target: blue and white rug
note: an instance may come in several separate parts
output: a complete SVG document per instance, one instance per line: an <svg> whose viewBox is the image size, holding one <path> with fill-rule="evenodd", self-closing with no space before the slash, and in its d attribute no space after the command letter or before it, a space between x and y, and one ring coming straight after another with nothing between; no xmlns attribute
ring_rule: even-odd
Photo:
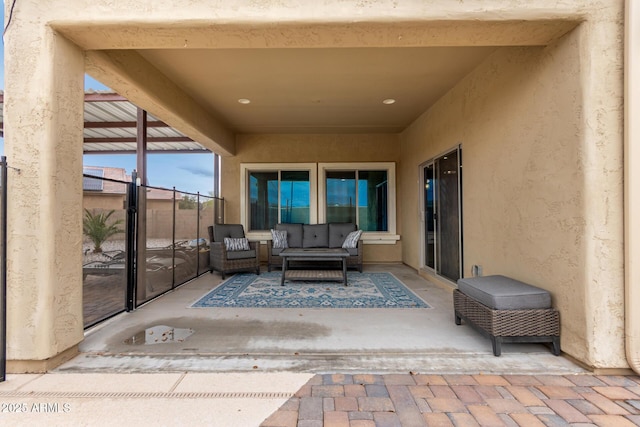
<svg viewBox="0 0 640 427"><path fill-rule="evenodd" d="M368 273L348 272L348 287L339 282L286 282L284 287L280 285L281 271L258 274L237 274L225 281L190 306L197 308L214 307L267 308L431 308L428 304L422 300L393 275L389 273Z"/></svg>

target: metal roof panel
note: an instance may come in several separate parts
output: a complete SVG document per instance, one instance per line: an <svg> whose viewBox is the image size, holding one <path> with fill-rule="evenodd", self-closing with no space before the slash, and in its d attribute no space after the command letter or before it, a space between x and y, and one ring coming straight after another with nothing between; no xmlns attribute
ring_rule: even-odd
<svg viewBox="0 0 640 427"><path fill-rule="evenodd" d="M136 138L137 134L136 126L130 126L137 121L137 107L129 101L120 99L119 95L107 92L89 91L85 93L84 112L84 123L96 123L119 122L124 125L120 127L85 127L83 133L84 139L101 138L102 142L84 142L83 147L84 153L135 152L137 147L136 143L119 141L122 138ZM147 138L176 138L176 141L166 140L159 142L147 141L147 151L178 152L192 151L197 152L211 152L195 141L187 142L182 141L187 135L169 126L164 127L147 127ZM0 89L0 124L3 124L3 91ZM148 113L147 122L159 122L157 118ZM104 140L113 140L108 142Z"/></svg>

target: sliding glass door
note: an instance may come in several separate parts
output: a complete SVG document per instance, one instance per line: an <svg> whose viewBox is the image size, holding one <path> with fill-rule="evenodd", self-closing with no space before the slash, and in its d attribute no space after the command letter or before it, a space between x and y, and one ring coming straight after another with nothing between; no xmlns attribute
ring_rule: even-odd
<svg viewBox="0 0 640 427"><path fill-rule="evenodd" d="M423 218L424 266L435 271L435 273L448 279L455 281L461 277L462 261L461 203L461 151L459 147L422 165L422 188Z"/></svg>

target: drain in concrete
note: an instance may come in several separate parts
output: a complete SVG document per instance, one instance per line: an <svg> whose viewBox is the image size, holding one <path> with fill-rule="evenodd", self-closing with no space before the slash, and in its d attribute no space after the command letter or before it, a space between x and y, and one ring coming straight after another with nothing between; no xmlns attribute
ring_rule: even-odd
<svg viewBox="0 0 640 427"><path fill-rule="evenodd" d="M164 325L158 325L146 329L137 333L124 341L125 344L136 345L144 344L149 345L176 342L182 342L191 335L194 333L193 329L176 328Z"/></svg>

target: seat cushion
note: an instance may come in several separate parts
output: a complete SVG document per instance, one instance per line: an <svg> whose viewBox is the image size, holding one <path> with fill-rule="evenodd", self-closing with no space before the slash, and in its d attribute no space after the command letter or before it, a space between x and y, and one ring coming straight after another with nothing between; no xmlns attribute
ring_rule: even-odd
<svg viewBox="0 0 640 427"><path fill-rule="evenodd" d="M329 223L329 248L341 248L344 241L350 232L356 231L356 225L353 223Z"/></svg>
<svg viewBox="0 0 640 427"><path fill-rule="evenodd" d="M357 257L358 255L358 248L356 247L354 248L345 248L347 252L348 252L350 256Z"/></svg>
<svg viewBox="0 0 640 427"><path fill-rule="evenodd" d="M235 251L227 252L227 260L232 260L254 258L256 257L256 251L252 249L252 250L239 251Z"/></svg>
<svg viewBox="0 0 640 427"><path fill-rule="evenodd" d="M502 310L531 309L545 309L551 307L551 298L549 292L534 286L500 275L494 275L490 276L485 276L459 279L457 282L459 291L490 308Z"/></svg>
<svg viewBox="0 0 640 427"><path fill-rule="evenodd" d="M328 224L315 224L311 225L307 224L303 224L303 235L302 248L329 248L329 229Z"/></svg>
<svg viewBox="0 0 640 427"><path fill-rule="evenodd" d="M287 241L288 247L295 248L301 248L303 240L303 225L299 223L293 224L284 223L276 224L275 230L283 230L287 231Z"/></svg>

